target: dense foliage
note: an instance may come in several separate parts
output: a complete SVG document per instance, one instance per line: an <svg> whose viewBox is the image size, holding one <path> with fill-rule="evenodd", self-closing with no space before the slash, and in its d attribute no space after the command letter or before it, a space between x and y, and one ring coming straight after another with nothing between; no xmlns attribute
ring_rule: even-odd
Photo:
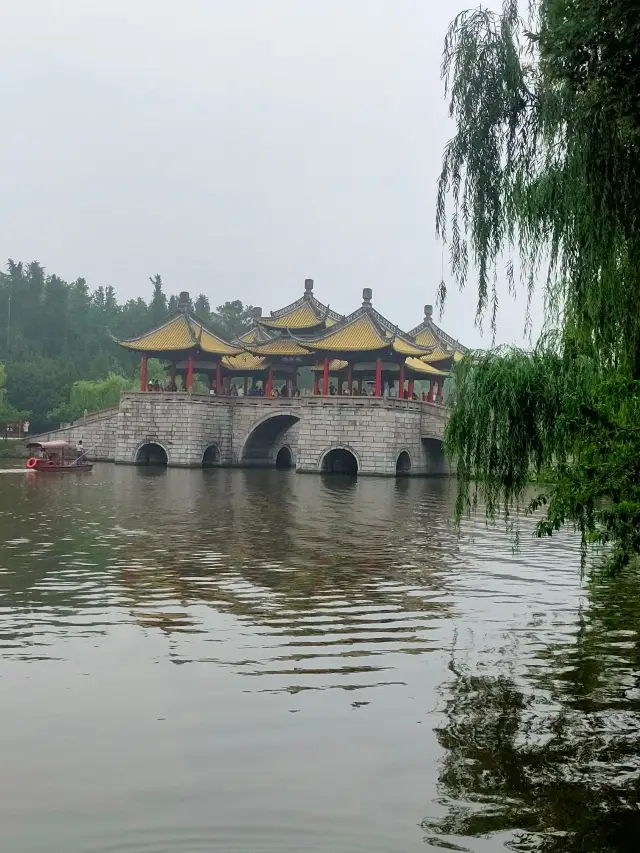
<svg viewBox="0 0 640 853"><path fill-rule="evenodd" d="M443 69L457 131L446 148L438 195L438 229L450 244L452 267L461 287L471 272L477 273L478 317L488 311L496 328L498 266L506 259L507 278L515 286L514 266L520 269L530 292L541 277L546 285L547 324L557 332L542 339L533 353L492 351L467 359L457 373L447 444L459 463L459 514L485 500L489 518L519 502L533 469L550 482L530 504L532 511L546 504L548 513L538 526L539 535L551 534L569 521L581 529L584 553L589 542L609 545L610 567L616 571L640 550L640 487L638 473L640 453L640 134L640 11L638 4L614 0L540 0L530 6L530 20L521 20L515 0L506 0L500 16L484 9L462 13L453 23L446 39Z"/></svg>
<svg viewBox="0 0 640 853"><path fill-rule="evenodd" d="M117 397L116 387L134 384L139 372L139 358L117 346L112 337L132 337L161 322L178 309L178 295L165 296L160 275L151 278L152 294L149 303L140 298L119 304L113 287L100 287L91 292L84 278L68 283L53 274L49 275L39 263L21 264L9 260L6 273L0 273L0 361L6 373L6 394L0 395L9 420L19 411L29 413L33 429L37 430L77 416L86 408L105 408ZM251 309L237 300L221 304L215 313L211 311L208 298L201 293L192 305L194 312L215 331L228 338L236 336L250 324Z"/></svg>

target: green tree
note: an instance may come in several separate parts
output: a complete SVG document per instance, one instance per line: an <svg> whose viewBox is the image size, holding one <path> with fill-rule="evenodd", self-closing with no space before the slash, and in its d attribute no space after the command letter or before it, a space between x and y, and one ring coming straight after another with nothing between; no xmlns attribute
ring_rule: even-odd
<svg viewBox="0 0 640 853"><path fill-rule="evenodd" d="M149 279L153 286L153 292L151 302L149 306L149 318L152 326L157 326L164 322L167 316L167 300L162 288L162 280L160 275L157 274Z"/></svg>
<svg viewBox="0 0 640 853"><path fill-rule="evenodd" d="M253 322L252 307L246 306L239 300L228 301L218 306L212 319L217 328L215 329L221 334L229 339L233 339L249 328Z"/></svg>
<svg viewBox="0 0 640 853"><path fill-rule="evenodd" d="M63 422L72 422L82 417L85 412L93 412L100 411L118 406L121 392L134 389L137 385L136 381L111 372L105 379L92 381L86 380L79 380L72 384L68 401L51 412L51 417L54 421Z"/></svg>
<svg viewBox="0 0 640 853"><path fill-rule="evenodd" d="M550 535L566 523L576 523L582 534L584 556L589 542L608 546L608 566L616 572L640 551L640 429L640 104L640 19L636 5L618 0L540 0L532 5L529 21L520 20L516 0L505 0L502 15L481 9L460 14L446 37L443 68L457 131L446 148L438 191L437 228L449 245L452 267L458 283L464 287L471 269L477 275L478 319L488 311L495 332L497 309L496 270L506 255L508 281L515 286L511 250L515 251L529 294L540 275L546 283L547 324L555 333L545 335L533 352L496 351L470 356L456 371L452 415L445 439L450 453L458 459L459 514L485 500L490 519L520 501L532 471L549 481L529 505L531 511L546 505L546 516L537 526L538 535Z"/></svg>

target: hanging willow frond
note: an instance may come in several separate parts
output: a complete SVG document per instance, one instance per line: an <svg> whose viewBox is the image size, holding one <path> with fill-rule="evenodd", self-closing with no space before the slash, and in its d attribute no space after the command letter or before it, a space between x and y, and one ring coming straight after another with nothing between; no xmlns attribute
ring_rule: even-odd
<svg viewBox="0 0 640 853"><path fill-rule="evenodd" d="M505 0L501 15L482 9L459 14L449 29L444 47L443 74L457 131L445 149L437 196L437 231L448 244L452 269L460 287L465 287L471 270L476 277L478 320L488 311L495 335L498 308L495 284L497 266L506 255L508 284L515 287L514 260L529 294L542 274L548 326L558 329L554 340L545 340L532 352L498 351L465 360L457 369L446 443L449 453L457 459L459 480L458 516L484 499L489 519L509 510L521 499L533 471L550 484L530 505L531 510L547 508L537 533L548 536L570 521L581 531L584 557L589 543L609 546L609 565L616 570L640 550L640 156L640 16L637 3L615 0L532 0L527 24L519 17L516 0Z"/></svg>

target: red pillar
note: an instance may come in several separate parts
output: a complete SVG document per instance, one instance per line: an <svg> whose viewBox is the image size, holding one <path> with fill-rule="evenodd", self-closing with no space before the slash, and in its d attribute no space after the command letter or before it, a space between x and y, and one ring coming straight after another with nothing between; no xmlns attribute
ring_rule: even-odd
<svg viewBox="0 0 640 853"><path fill-rule="evenodd" d="M248 376L244 376L244 383L243 388L244 392L244 396L248 396Z"/></svg>
<svg viewBox="0 0 640 853"><path fill-rule="evenodd" d="M265 397L270 397L273 385L273 371L271 366L268 371L267 380L265 388Z"/></svg>
<svg viewBox="0 0 640 853"><path fill-rule="evenodd" d="M350 361L348 364L348 375L347 379L348 387L348 394L352 396L353 388L353 371L352 364Z"/></svg>
<svg viewBox="0 0 640 853"><path fill-rule="evenodd" d="M145 353L141 358L141 372L140 391L146 391L148 382L147 378L148 372L147 370L148 366L148 357Z"/></svg>
<svg viewBox="0 0 640 853"><path fill-rule="evenodd" d="M400 363L399 376L398 399L405 399L405 378L404 374L405 370L405 366L404 361Z"/></svg>
<svg viewBox="0 0 640 853"><path fill-rule="evenodd" d="M429 383L429 390L427 400L429 402L434 402L434 380L430 378Z"/></svg>
<svg viewBox="0 0 640 853"><path fill-rule="evenodd" d="M329 359L325 357L324 362L323 376L322 395L327 397L329 393Z"/></svg>
<svg viewBox="0 0 640 853"><path fill-rule="evenodd" d="M319 385L318 372L314 370L313 379L313 395L318 396L319 394Z"/></svg>
<svg viewBox="0 0 640 853"><path fill-rule="evenodd" d="M378 397L382 397L382 361L379 357L376 361L376 368L375 389L374 396Z"/></svg>
<svg viewBox="0 0 640 853"><path fill-rule="evenodd" d="M172 386L175 386L176 374L176 367L175 363L171 363L170 374L170 378Z"/></svg>
<svg viewBox="0 0 640 853"><path fill-rule="evenodd" d="M288 395L290 398L292 395L292 378L287 378L286 381L286 387Z"/></svg>
<svg viewBox="0 0 640 853"><path fill-rule="evenodd" d="M408 399L413 399L414 391L414 381L413 377L408 380Z"/></svg>
<svg viewBox="0 0 640 853"><path fill-rule="evenodd" d="M438 380L436 391L436 400L439 404L443 402L443 380Z"/></svg>
<svg viewBox="0 0 640 853"><path fill-rule="evenodd" d="M189 355L188 359L187 376L187 391L191 392L193 383L193 356Z"/></svg>

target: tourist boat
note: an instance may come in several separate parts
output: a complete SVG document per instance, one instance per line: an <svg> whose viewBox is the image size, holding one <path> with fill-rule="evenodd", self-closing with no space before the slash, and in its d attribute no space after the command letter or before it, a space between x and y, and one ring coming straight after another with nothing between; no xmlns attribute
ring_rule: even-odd
<svg viewBox="0 0 640 853"><path fill-rule="evenodd" d="M61 473L74 473L87 472L92 470L94 464L83 461L86 451L80 451L80 455L68 442L61 440L55 440L46 442L31 442L27 444L27 449L31 451L31 455L28 459L26 465L27 469L40 472Z"/></svg>

